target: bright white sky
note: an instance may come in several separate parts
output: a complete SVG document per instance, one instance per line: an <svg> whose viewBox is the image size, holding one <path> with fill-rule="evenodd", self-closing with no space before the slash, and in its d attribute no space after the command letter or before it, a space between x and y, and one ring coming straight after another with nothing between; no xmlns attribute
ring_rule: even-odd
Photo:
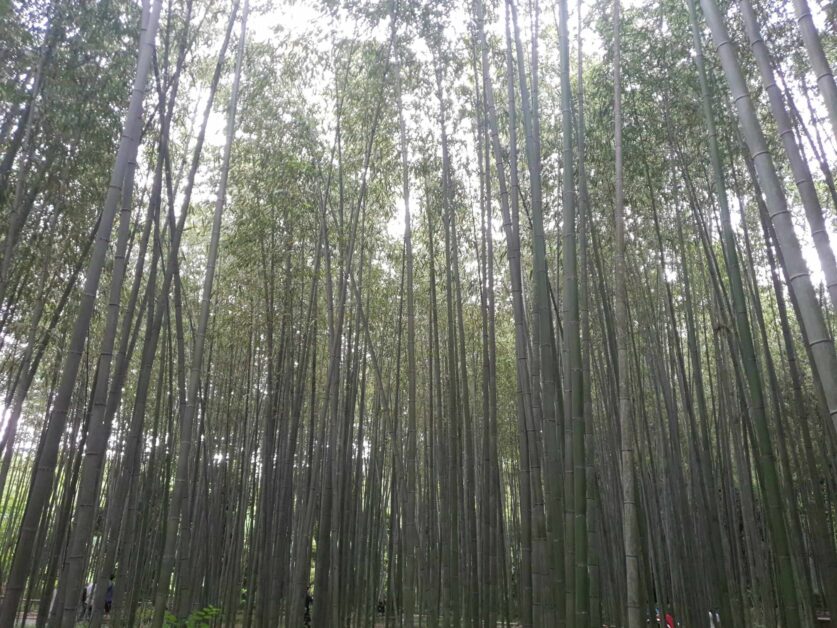
<svg viewBox="0 0 837 628"><path fill-rule="evenodd" d="M346 14L336 21L320 11L313 1L251 0L251 12L248 27L248 37L259 41L304 38L315 43L324 52L329 50L335 37L347 37L358 33L363 27ZM794 214L798 217L797 230L815 283L823 282L823 277L818 259L812 244L802 208L797 207ZM466 34L469 17L466 11L467 3L462 2L452 18L447 34L450 40L455 40ZM387 226L388 233L395 239L402 237L404 228L404 202L400 197L396 202L395 210ZM210 120L207 141L219 146L223 143L225 120L217 109ZM595 55L603 54L604 47L599 37L588 28L581 33L585 50ZM322 102L329 78L324 72L320 84L305 85L304 90L311 102ZM577 24L576 3L570 1L570 30L571 46L575 45ZM824 12L816 0L811 0L810 4L816 25L822 30L825 21ZM501 38L504 32L503 15L501 11L495 23L487 25L487 30ZM652 6L657 0L621 0L624 8ZM469 131L457 137L471 154L475 153L472 135ZM429 52L423 42L417 41L412 50L420 58L429 58ZM554 17L544 2L542 12L542 26L551 25ZM388 25L382 24L372 35L383 42L388 37ZM834 216L827 216L826 222L833 243L837 241ZM735 194L729 193L736 226L741 222ZM835 164L837 148L832 137L827 149L830 163ZM545 58L557 54L557 50L542 45L540 54ZM407 125L423 125L418 117L406 114ZM495 237L503 238L498 216L495 226ZM521 14L521 25L527 38L528 20ZM819 164L811 163L811 169L816 179L819 172ZM582 10L586 13L592 0L584 0ZM818 115L824 116L824 107L817 101ZM405 109L410 110L409 95L404 96ZM472 182L472 191L476 195L476 182ZM801 113L806 118L805 107L800 106ZM411 189L411 199L419 196ZM827 214L831 203L824 203ZM330 141L330 130L324 127ZM802 96L796 93L800 105Z"/></svg>

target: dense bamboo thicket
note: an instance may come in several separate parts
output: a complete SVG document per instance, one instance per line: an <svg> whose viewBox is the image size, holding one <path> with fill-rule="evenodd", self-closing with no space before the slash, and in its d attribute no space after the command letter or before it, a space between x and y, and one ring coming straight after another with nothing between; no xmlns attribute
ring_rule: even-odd
<svg viewBox="0 0 837 628"><path fill-rule="evenodd" d="M0 626L467 626L576 627L817 626L837 617L837 247L837 86L837 10L829 0L305 0L9 0L0 15Z"/></svg>

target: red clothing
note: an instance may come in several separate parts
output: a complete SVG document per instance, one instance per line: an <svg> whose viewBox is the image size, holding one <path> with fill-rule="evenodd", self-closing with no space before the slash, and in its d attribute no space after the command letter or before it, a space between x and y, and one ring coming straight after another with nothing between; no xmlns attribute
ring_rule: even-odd
<svg viewBox="0 0 837 628"><path fill-rule="evenodd" d="M667 612L665 616L666 628L676 628L676 626L673 618L671 614Z"/></svg>

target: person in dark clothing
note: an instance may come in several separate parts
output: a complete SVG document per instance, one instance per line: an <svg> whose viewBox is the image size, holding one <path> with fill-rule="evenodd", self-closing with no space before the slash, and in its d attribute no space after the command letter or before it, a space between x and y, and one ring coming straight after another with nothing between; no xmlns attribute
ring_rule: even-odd
<svg viewBox="0 0 837 628"><path fill-rule="evenodd" d="M310 584L306 591L305 602L305 609L304 622L305 626L311 626L311 607L313 603L314 599L311 593L311 589Z"/></svg>
<svg viewBox="0 0 837 628"><path fill-rule="evenodd" d="M114 583L115 575L111 574L108 584L106 592L104 607L104 613L109 616L112 607L114 591Z"/></svg>
<svg viewBox="0 0 837 628"><path fill-rule="evenodd" d="M78 619L81 620L85 619L87 608L87 584L82 588L81 597L81 609L80 614Z"/></svg>

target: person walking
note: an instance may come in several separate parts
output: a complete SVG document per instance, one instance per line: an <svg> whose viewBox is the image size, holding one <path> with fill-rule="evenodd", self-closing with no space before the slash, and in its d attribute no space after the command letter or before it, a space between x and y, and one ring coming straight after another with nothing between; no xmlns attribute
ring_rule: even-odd
<svg viewBox="0 0 837 628"><path fill-rule="evenodd" d="M113 599L115 582L114 581L116 576L112 573L109 579L105 597L104 608L104 614L109 617L112 607Z"/></svg>
<svg viewBox="0 0 837 628"><path fill-rule="evenodd" d="M313 603L314 599L311 593L311 589L310 584L306 590L305 603L305 609L304 622L305 626L311 626L311 607Z"/></svg>

